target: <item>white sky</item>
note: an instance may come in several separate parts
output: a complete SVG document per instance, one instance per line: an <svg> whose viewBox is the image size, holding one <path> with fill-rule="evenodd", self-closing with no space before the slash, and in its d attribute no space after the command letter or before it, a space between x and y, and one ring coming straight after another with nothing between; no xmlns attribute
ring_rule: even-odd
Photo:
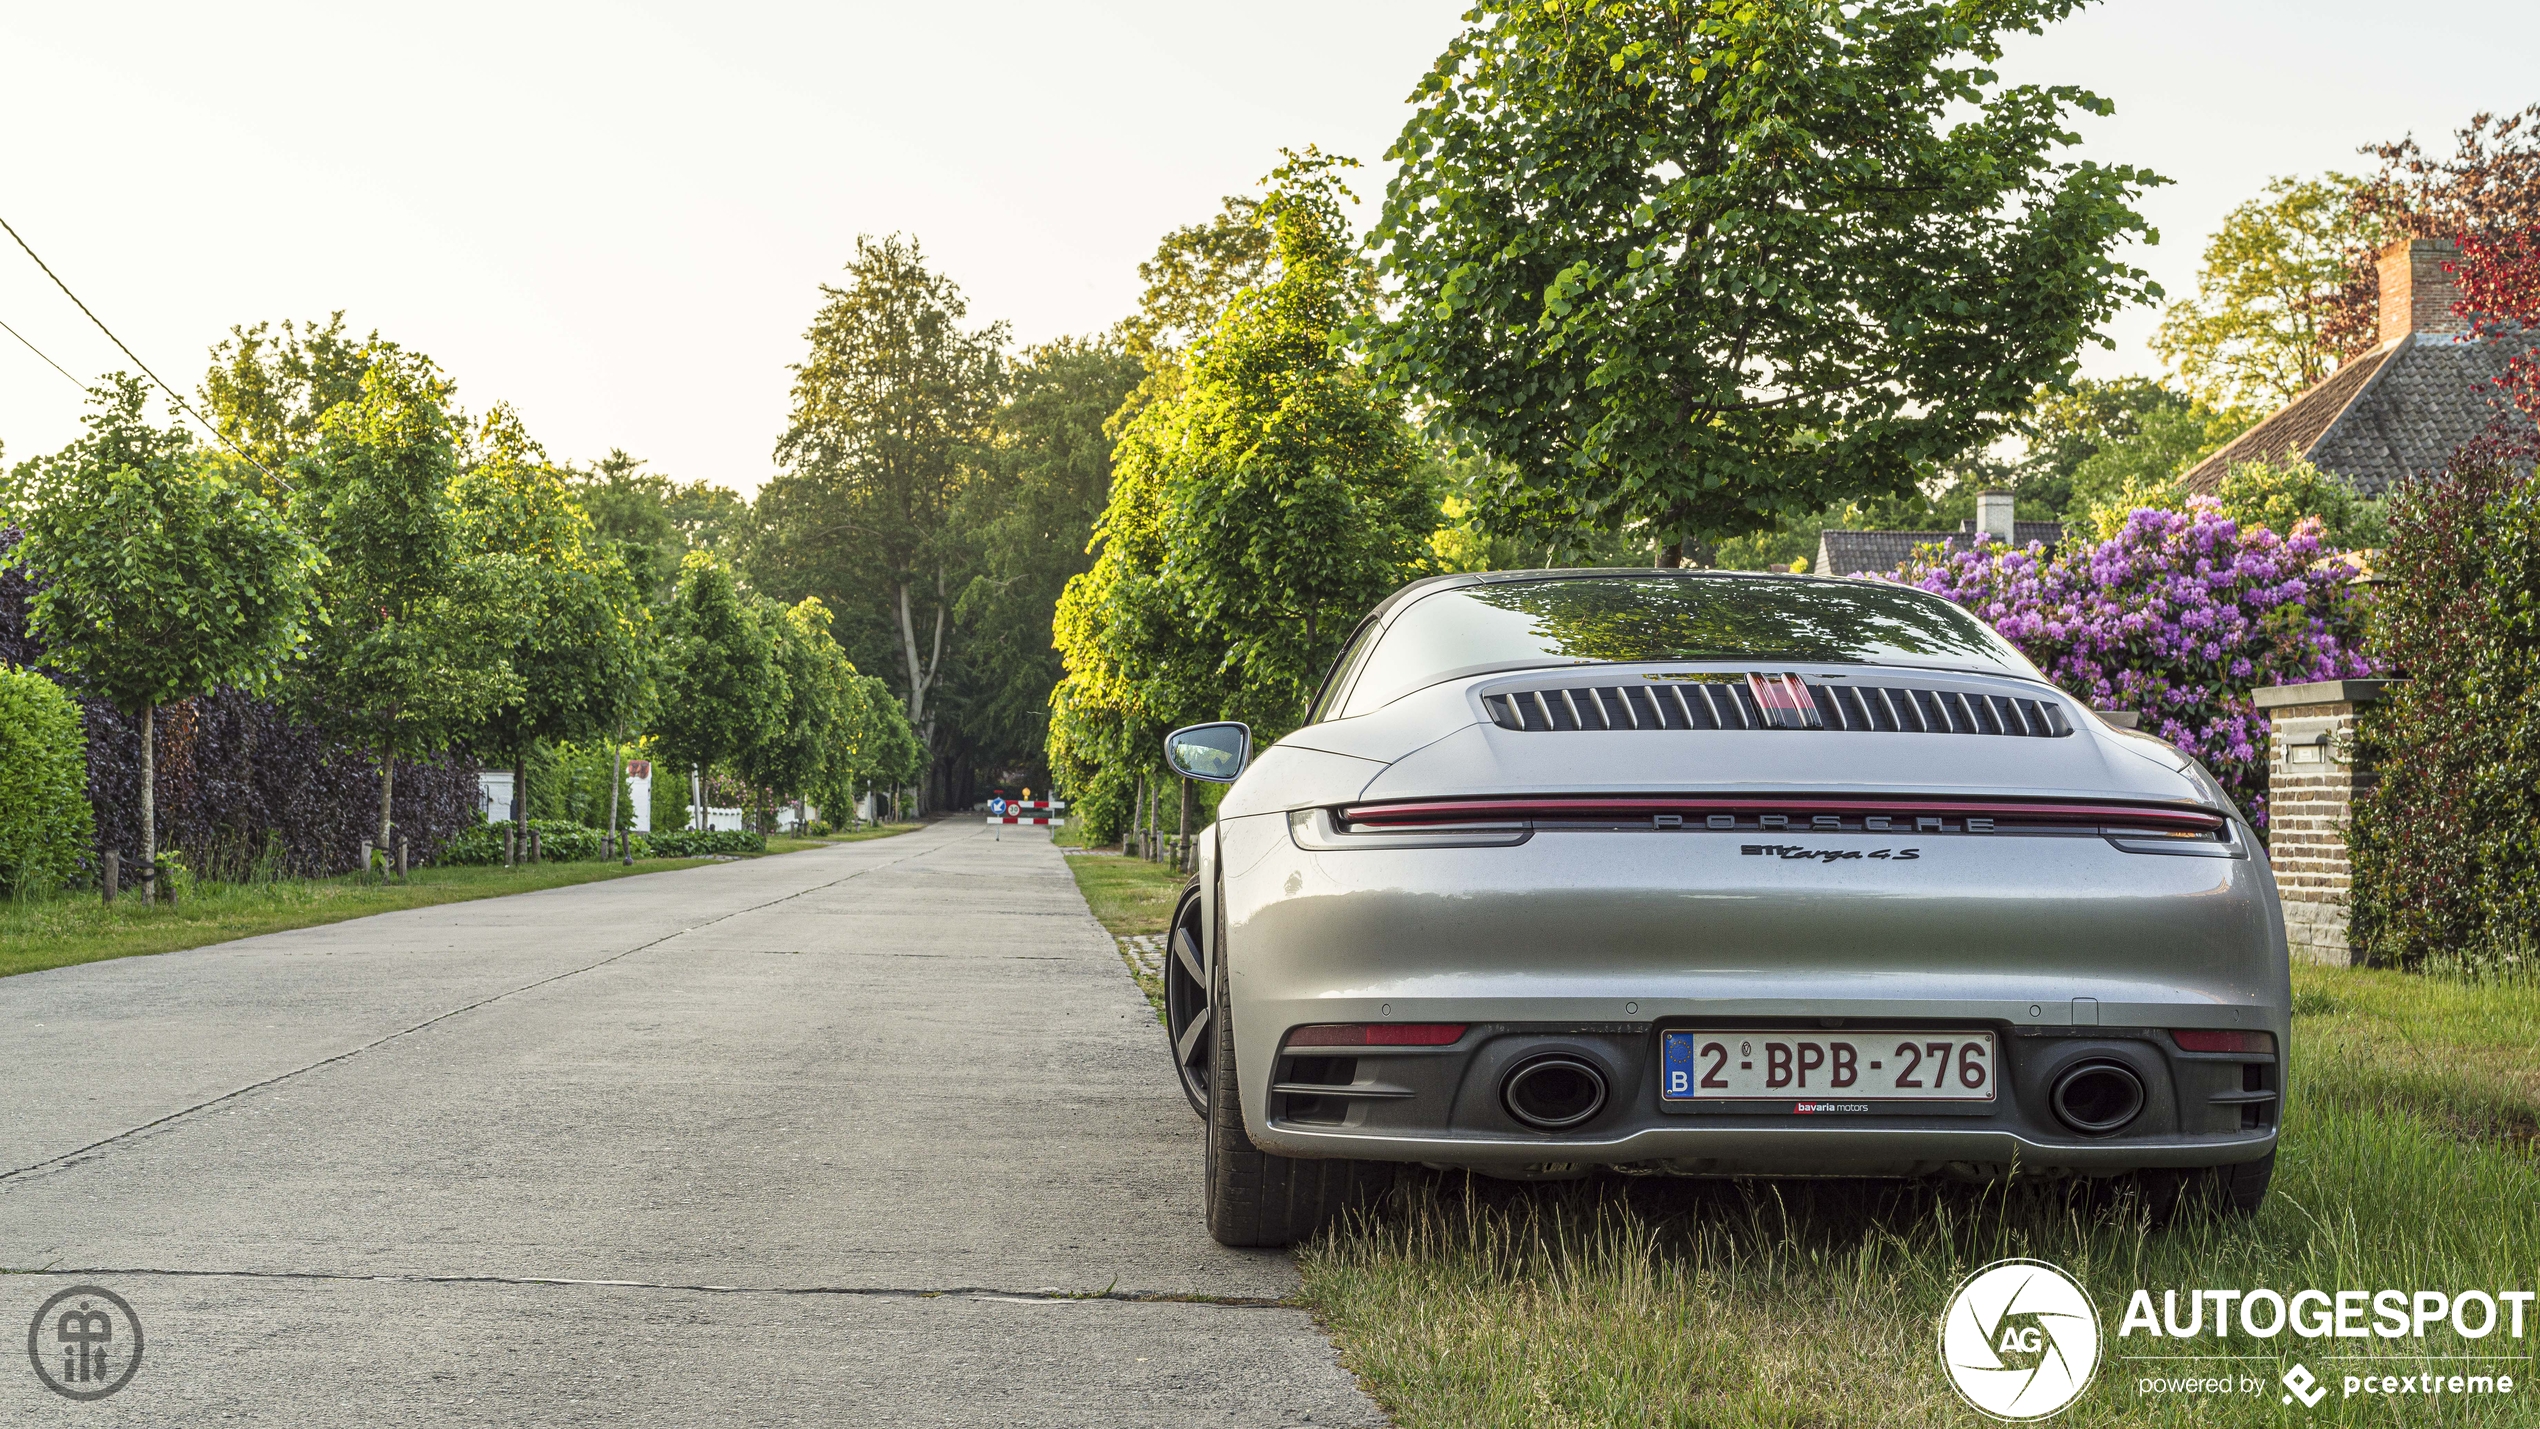
<svg viewBox="0 0 2540 1429"><path fill-rule="evenodd" d="M1107 327L1135 301L1135 266L1166 228L1199 219L1275 165L1277 148L1315 142L1373 163L1401 123L1403 97L1452 32L1465 0L1300 0L1274 7L1138 0L950 5L71 5L0 1L0 211L153 368L189 391L230 324L347 309L349 321L427 351L455 376L470 409L509 399L555 456L585 461L621 445L668 473L752 490L767 477L802 328L860 232L910 231L971 297L973 319L1005 318L1023 342ZM2539 99L2540 6L2430 7L2262 0L2114 0L2012 51L2008 78L2085 85L2117 101L2117 117L2080 123L2089 157L2145 165L2178 181L2146 204L2166 242L2136 257L2175 293L2191 289L2197 252L2219 216L2275 174L2364 167L2356 146L2408 130L2441 142L2471 112ZM83 379L127 364L12 245L0 248L0 317ZM13 462L76 435L80 392L0 333L0 442ZM2138 310L2111 329L2121 346L2088 362L2101 375L2157 369L2142 345L2153 315Z"/></svg>

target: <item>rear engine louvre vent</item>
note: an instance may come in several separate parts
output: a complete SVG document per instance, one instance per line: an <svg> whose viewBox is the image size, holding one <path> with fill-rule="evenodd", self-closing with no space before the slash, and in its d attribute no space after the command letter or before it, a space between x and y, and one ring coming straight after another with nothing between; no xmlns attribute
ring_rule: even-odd
<svg viewBox="0 0 2540 1429"><path fill-rule="evenodd" d="M1482 697L1494 723L1506 729L1530 732L1590 730L1743 730L1779 728L2056 738L2073 734L2073 727L2054 702L1964 691L1832 683L1807 684L1798 674L1754 673L1743 682L1668 680L1609 686L1584 685L1503 692Z"/></svg>

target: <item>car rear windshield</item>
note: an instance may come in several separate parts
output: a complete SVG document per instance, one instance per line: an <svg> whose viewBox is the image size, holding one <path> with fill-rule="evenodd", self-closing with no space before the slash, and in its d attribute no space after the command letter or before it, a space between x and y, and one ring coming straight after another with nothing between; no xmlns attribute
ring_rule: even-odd
<svg viewBox="0 0 2540 1429"><path fill-rule="evenodd" d="M1874 663L1980 670L2035 678L2038 672L2020 653L1960 606L1924 592L1871 582L1700 574L1650 574L1487 583L1443 589L1417 599L1393 616L1347 694L1342 716L1364 713L1443 678L1497 668L1577 662L1722 661Z"/></svg>

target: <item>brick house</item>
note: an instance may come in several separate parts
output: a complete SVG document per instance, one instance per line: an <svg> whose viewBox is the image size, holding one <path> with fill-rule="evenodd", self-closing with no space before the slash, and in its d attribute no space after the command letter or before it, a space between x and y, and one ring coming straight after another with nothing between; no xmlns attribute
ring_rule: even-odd
<svg viewBox="0 0 2540 1429"><path fill-rule="evenodd" d="M2457 260L2457 248L2447 240L2415 239L2396 242L2380 252L2378 342L2186 473L2187 490L2211 495L2232 466L2249 461L2279 462L2297 456L2346 479L2364 497L2384 497L2401 478L2443 468L2456 448L2485 429L2510 407L2494 384L2522 345L2472 337L2454 309L2461 296L2455 277L2444 266Z"/></svg>

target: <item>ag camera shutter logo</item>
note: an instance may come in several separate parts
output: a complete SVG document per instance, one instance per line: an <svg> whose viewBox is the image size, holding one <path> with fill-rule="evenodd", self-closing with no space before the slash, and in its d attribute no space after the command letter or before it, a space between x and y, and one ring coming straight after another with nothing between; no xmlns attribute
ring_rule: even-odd
<svg viewBox="0 0 2540 1429"><path fill-rule="evenodd" d="M1983 1267L1963 1282L1949 1303L1941 1323L1940 1348L1944 1369L1962 1398L1982 1414L2008 1421L2032 1421L2054 1416L2074 1402L2088 1386L2100 1358L2100 1326L2095 1307L2079 1285L2057 1267L2032 1259L2005 1259Z"/></svg>

